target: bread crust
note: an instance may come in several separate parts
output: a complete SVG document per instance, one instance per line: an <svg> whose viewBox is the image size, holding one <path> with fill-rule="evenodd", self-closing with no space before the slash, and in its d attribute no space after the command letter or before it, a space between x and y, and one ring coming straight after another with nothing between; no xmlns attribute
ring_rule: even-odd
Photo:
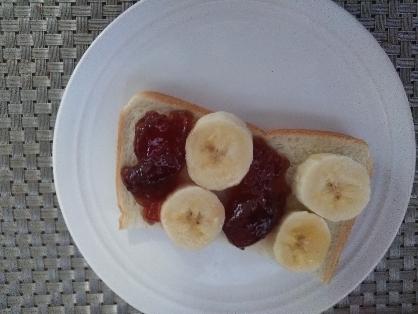
<svg viewBox="0 0 418 314"><path fill-rule="evenodd" d="M126 164L126 156L133 154L133 141L127 141L127 132L133 132L132 125L132 116L139 108L147 106L156 111L163 114L173 110L189 110L197 119L211 111L202 107L165 94L152 91L144 91L133 97L120 113L118 128L117 156L116 169L116 185L119 208L121 212L119 219L119 228L124 229L132 227L151 227L143 221L141 213L142 209L135 201L132 202L133 197L126 189L120 177L121 167L132 164ZM275 129L266 131L254 125L247 123L253 135L264 137L270 144L291 161L291 168L296 167L302 157L290 156L288 151L282 149L286 148L286 141L296 139L305 143L320 141L307 150L306 154L315 153L315 149L320 149L320 142L335 142L334 146L325 149L332 151L333 147L339 152L349 146L354 152L352 157L365 166L371 177L374 167L368 144L363 140L344 134L329 131L296 129ZM351 220L335 223L327 221L332 235L332 242L325 261L315 273L324 283L330 282L338 265L339 258L356 219ZM273 232L266 236L268 237L245 249L275 259L272 252ZM218 239L226 242L226 236L222 233ZM287 211L294 210L295 205L288 205ZM296 207L306 209L300 202ZM160 223L152 225L152 227L160 227ZM295 204L294 197L292 204ZM134 121L136 122L141 116Z"/></svg>
<svg viewBox="0 0 418 314"><path fill-rule="evenodd" d="M139 94L141 96L156 100L167 104L168 105L179 108L176 110L187 110L193 113L193 114L204 115L210 113L211 111L195 104L188 102L182 100L168 95L157 92L151 91L145 91Z"/></svg>

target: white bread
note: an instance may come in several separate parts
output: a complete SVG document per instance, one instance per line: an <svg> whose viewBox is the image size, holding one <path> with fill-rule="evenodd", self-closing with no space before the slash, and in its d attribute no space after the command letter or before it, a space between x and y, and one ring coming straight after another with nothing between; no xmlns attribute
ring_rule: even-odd
<svg viewBox="0 0 418 314"><path fill-rule="evenodd" d="M167 114L173 110L188 110L197 118L211 112L201 107L160 93L147 91L134 96L121 112L119 120L118 133L116 180L118 203L121 213L119 220L120 230L135 227L141 227L162 228L160 223L150 225L144 221L141 214L142 208L123 184L120 175L120 169L124 166L133 166L137 161L133 148L135 123L147 112L153 110L161 114ZM273 148L290 160L290 166L285 177L290 184L296 166L307 159L309 155L316 153L334 153L349 156L367 168L371 177L373 170L373 163L367 143L362 140L349 136L337 133L313 130L277 129L266 132L253 125L247 124L254 135L263 136ZM355 219L336 223L327 221L332 237L331 245L325 261L315 273L325 283L330 281L338 264L338 260L355 220ZM273 259L273 248L275 229L266 238L245 249ZM291 194L287 200L286 211L300 210L308 210ZM222 233L217 240L227 242L226 236Z"/></svg>

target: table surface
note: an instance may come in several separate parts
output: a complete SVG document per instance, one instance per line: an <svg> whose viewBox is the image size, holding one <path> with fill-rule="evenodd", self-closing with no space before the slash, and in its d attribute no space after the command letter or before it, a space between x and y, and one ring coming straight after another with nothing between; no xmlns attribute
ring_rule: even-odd
<svg viewBox="0 0 418 314"><path fill-rule="evenodd" d="M0 220L1 236L0 313L128 313L137 312L106 286L91 269L82 256L71 238L64 221L56 197L52 172L52 143L55 121L62 93L77 62L98 34L121 13L136 2L128 0L0 0L0 41L1 45L0 86ZM418 236L418 202L415 182L407 212L396 238L379 264L355 290L325 313L418 313L417 252ZM409 99L415 126L418 122L418 60L418 0L410 1L385 0L369 1L345 0L336 2L357 18L376 38L390 58L402 81Z"/></svg>

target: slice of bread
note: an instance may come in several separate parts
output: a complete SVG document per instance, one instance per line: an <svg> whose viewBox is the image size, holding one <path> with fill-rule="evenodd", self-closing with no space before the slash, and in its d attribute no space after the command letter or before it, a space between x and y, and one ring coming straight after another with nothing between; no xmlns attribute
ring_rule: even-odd
<svg viewBox="0 0 418 314"><path fill-rule="evenodd" d="M210 112L209 110L173 97L155 92L146 91L135 95L123 109L120 115L118 130L116 181L118 203L121 213L119 220L120 230L135 227L162 228L160 223L150 225L142 219L142 207L137 203L132 195L125 187L121 179L120 170L123 166L133 166L137 161L134 151L133 145L135 134L135 123L144 116L147 111L154 110L161 114L167 114L174 110L188 110L194 115L196 119ZM291 186L296 167L314 153L331 153L349 156L367 168L371 177L373 170L373 161L370 155L370 148L365 141L347 135L324 131L292 129L277 129L266 132L256 126L247 124L254 135L263 136L273 148L289 159L290 165L285 178ZM332 237L332 242L325 261L315 273L323 282L328 283L334 274L339 258L355 220L355 219L344 221L338 223L327 221ZM267 237L248 247L244 250L255 252L264 256L274 259L273 250L274 236L278 226ZM294 195L290 195L287 200L286 211L307 210L297 199ZM218 240L228 242L223 232L219 235ZM185 174L187 177L187 169L184 169Z"/></svg>

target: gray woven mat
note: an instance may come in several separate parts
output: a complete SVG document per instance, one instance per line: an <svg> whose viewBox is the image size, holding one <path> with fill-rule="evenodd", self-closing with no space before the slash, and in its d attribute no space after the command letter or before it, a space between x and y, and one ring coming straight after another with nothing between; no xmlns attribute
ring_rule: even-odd
<svg viewBox="0 0 418 314"><path fill-rule="evenodd" d="M0 81L0 204L1 232L0 313L7 313L117 313L136 312L131 307L109 289L89 267L74 244L63 220L56 198L52 174L52 161L51 152L54 124L62 93L78 60L98 34L117 16L136 1L98 0L0 0L0 42L1 46ZM415 184L405 219L391 247L374 271L354 291L326 313L418 313L417 252L417 228L418 210L417 189ZM402 80L409 98L414 121L418 124L418 84L417 1L382 0L378 1L347 1L337 2L356 17L377 39L390 57Z"/></svg>

